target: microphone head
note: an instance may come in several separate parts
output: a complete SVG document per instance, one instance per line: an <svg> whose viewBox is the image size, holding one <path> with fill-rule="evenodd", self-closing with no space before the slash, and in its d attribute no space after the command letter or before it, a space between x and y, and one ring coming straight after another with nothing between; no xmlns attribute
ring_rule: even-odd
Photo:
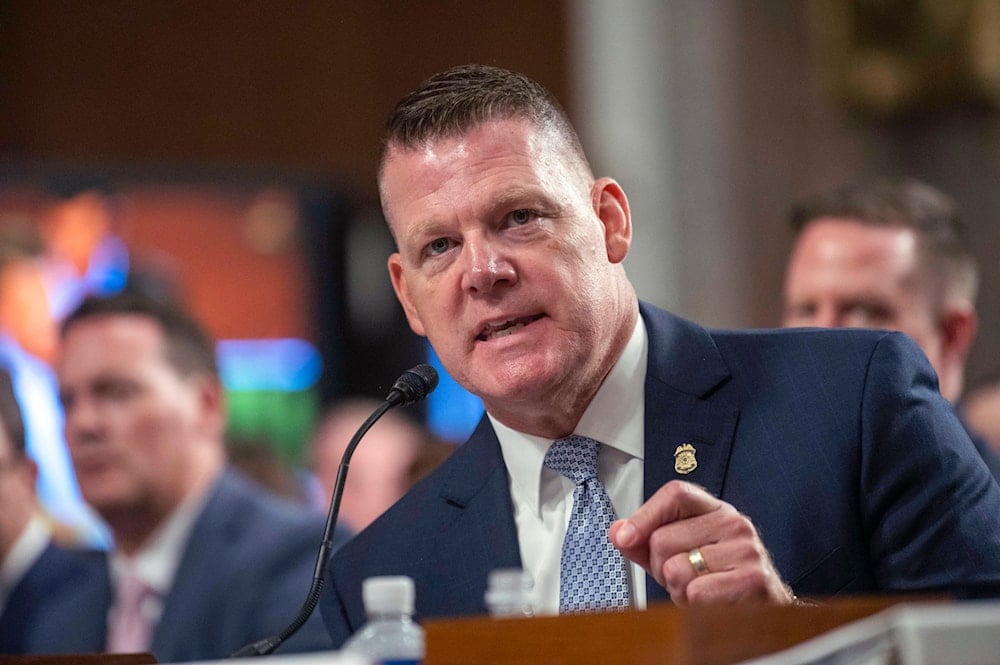
<svg viewBox="0 0 1000 665"><path fill-rule="evenodd" d="M439 378L436 370L428 364L420 364L406 371L397 379L385 400L393 406L400 405L405 406L422 400L437 387Z"/></svg>

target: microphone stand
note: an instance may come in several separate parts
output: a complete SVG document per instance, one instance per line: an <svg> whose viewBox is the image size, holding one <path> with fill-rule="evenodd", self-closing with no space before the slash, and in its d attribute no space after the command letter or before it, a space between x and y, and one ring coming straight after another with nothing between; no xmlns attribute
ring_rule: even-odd
<svg viewBox="0 0 1000 665"><path fill-rule="evenodd" d="M230 658L269 655L303 626L315 610L323 585L323 573L328 558L333 548L332 540L337 520L350 460L361 439L382 415L397 404L406 405L422 399L436 387L438 379L436 371L428 365L420 365L405 372L396 382L386 398L361 425L350 441L341 459L319 551L314 569L312 582L306 598L296 618L280 634L246 645L233 654Z"/></svg>

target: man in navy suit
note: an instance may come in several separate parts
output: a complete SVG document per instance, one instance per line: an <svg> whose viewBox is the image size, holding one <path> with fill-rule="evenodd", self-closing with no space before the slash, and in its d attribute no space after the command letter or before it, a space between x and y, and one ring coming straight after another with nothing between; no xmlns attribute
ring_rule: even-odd
<svg viewBox="0 0 1000 665"><path fill-rule="evenodd" d="M39 641L28 645L31 652L101 651L152 652L161 663L226 657L244 645L277 634L295 618L309 588L323 531L323 518L275 497L226 467L223 439L225 407L212 341L192 318L177 308L141 296L127 295L88 299L65 320L56 368L66 417L66 436L84 497L108 521L116 543L83 601L48 612L33 625ZM313 618L281 649L289 651L321 651L332 646L321 622ZM347 539L342 530L335 535L335 546Z"/></svg>
<svg viewBox="0 0 1000 665"><path fill-rule="evenodd" d="M54 543L51 523L42 513L36 493L37 467L27 454L24 422L15 394L10 374L0 369L0 507L0 644L0 653L22 653L36 638L37 619L65 603L71 603L78 598L77 591L90 584L89 578L100 572L100 553L63 549Z"/></svg>
<svg viewBox="0 0 1000 665"><path fill-rule="evenodd" d="M484 401L487 413L472 437L442 465L331 559L320 609L336 646L363 623L360 582L371 575L402 574L415 578L417 618L483 613L487 575L497 567L521 566L535 578L537 612L559 612L563 542L573 510L574 482L548 467L547 454L554 441L574 434L598 441L597 474L618 517L605 536L623 556L630 606L669 598L680 606L755 601L790 605L798 595L934 590L981 596L1000 587L1000 491L936 387L933 372L918 348L902 334L866 331L709 331L638 300L622 265L633 238L627 197L614 179L594 177L575 133L549 92L526 77L493 67L464 66L434 76L398 104L390 119L379 171L380 202L399 249L387 261L392 282L414 332L427 336L450 374Z"/></svg>
<svg viewBox="0 0 1000 665"><path fill-rule="evenodd" d="M852 327L898 330L910 336L921 347L937 374L941 394L956 405L963 394L966 362L977 332L978 320L975 305L980 273L955 201L929 185L912 179L886 179L847 183L796 204L789 215L795 239L785 274L783 326ZM971 438L996 479L1000 479L1000 457L981 436L970 431Z"/></svg>

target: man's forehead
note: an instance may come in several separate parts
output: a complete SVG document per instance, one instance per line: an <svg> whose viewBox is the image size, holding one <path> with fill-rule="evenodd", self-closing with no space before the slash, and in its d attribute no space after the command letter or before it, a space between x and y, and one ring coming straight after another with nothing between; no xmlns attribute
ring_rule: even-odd
<svg viewBox="0 0 1000 665"><path fill-rule="evenodd" d="M540 148L557 149L566 142L555 126L549 123L539 124L526 116L516 116L489 118L464 127L429 135L417 141L389 141L383 154L382 167L390 160L401 156L416 155L421 157L423 161L430 161L447 152L465 155L470 146L489 145L495 143L512 147L521 142Z"/></svg>
<svg viewBox="0 0 1000 665"><path fill-rule="evenodd" d="M811 231L829 235L831 231L843 235L847 234L872 238L878 237L892 240L892 242L907 245L916 245L918 238L918 234L915 229L905 224L899 223L875 223L849 216L825 215L812 220L804 227L803 234Z"/></svg>

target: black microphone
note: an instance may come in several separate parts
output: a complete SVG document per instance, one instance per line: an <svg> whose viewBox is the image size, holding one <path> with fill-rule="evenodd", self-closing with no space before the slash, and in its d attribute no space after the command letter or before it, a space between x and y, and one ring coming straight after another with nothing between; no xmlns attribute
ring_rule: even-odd
<svg viewBox="0 0 1000 665"><path fill-rule="evenodd" d="M303 626L317 606L323 583L324 568L332 549L332 541L350 460L360 440L382 415L390 409L399 405L407 406L423 399L438 386L438 374L431 365L420 364L404 372L393 385L388 395L359 428L349 443L342 457L334 487L330 506L309 592L297 617L279 634L245 646L233 654L232 658L269 655Z"/></svg>
<svg viewBox="0 0 1000 665"><path fill-rule="evenodd" d="M425 364L420 364L406 371L397 379L385 400L392 406L400 405L406 406L422 400L438 386L438 374L432 366Z"/></svg>

